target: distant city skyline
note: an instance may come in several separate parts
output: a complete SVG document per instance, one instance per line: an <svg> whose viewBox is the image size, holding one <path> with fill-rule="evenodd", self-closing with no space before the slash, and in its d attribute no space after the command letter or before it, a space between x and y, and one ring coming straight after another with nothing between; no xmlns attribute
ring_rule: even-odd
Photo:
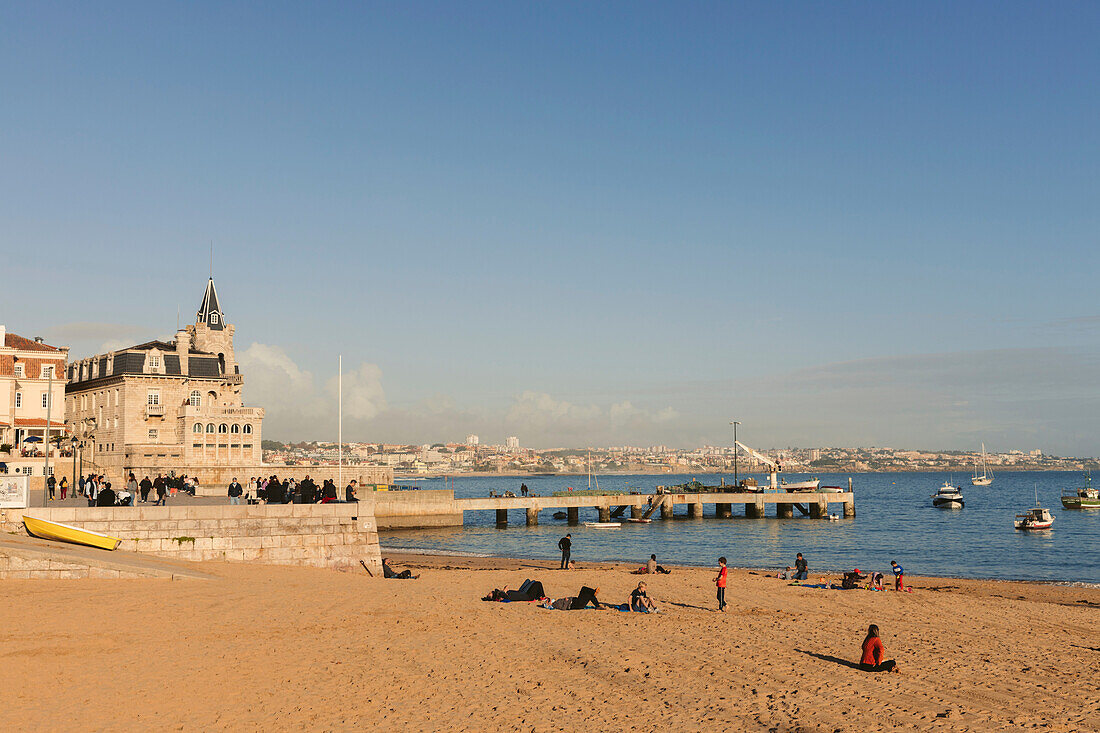
<svg viewBox="0 0 1100 733"><path fill-rule="evenodd" d="M6 252L0 318L9 331L71 348L71 359L173 335L177 317L192 322L214 242L214 273L225 314L237 327L237 357L247 378L244 401L265 408L264 435L281 440L336 439L336 362L344 355L344 439L399 443L441 442L474 433L495 444L517 435L525 447L596 445L728 445L732 419L748 444L1031 449L1092 457L1100 429L1100 310L1092 296L1100 258L1096 196L1100 154L1095 37L1100 5L1039 6L1008 2L945 16L934 7L697 4L692 6L475 4L460 12L438 5L325 5L313 7L12 5L0 11L6 105L0 105L0 244Z"/></svg>

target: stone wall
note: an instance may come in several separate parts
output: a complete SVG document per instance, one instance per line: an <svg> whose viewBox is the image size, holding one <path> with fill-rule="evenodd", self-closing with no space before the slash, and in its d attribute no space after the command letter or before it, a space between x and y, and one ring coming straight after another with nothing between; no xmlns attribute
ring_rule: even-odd
<svg viewBox="0 0 1100 733"><path fill-rule="evenodd" d="M89 508L85 507L15 510L0 510L0 530L23 533L22 516L24 512L33 517L75 526L120 538L119 551L139 552L191 561L225 561L344 568L359 568L362 559L377 576L381 571L381 557L372 501L365 501L358 504L195 506Z"/></svg>
<svg viewBox="0 0 1100 733"><path fill-rule="evenodd" d="M453 489L440 490L386 491L374 492L375 514L380 529L416 528L450 526L461 526L463 522L463 514L455 502Z"/></svg>

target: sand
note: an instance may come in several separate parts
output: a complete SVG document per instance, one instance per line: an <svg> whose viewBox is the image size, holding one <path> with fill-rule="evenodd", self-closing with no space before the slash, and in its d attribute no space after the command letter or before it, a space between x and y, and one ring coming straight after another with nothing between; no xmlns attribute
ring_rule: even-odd
<svg viewBox="0 0 1100 733"><path fill-rule="evenodd" d="M663 730L1100 730L1100 589L1020 583L913 578L914 593L809 590L744 570L732 570L727 594L729 613L716 614L711 570L676 568L671 575L645 578L662 614L545 611L529 604L481 602L486 591L535 576L556 596L574 594L582 584L600 587L604 600L624 601L638 580L625 565L593 565L560 572L550 563L408 556L397 561L422 573L419 581L388 581L321 569L203 563L195 566L218 577L212 580L0 581L0 730L398 730L648 731ZM888 655L898 660L901 674L869 674L851 668L868 622L879 623Z"/></svg>

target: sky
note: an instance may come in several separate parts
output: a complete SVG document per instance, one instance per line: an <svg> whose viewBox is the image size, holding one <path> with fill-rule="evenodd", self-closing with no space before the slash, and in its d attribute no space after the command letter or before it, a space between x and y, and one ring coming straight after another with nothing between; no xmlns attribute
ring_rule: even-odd
<svg viewBox="0 0 1100 733"><path fill-rule="evenodd" d="M73 358L173 334L177 317L192 323L212 266L226 318L234 324L247 404L266 407L265 438L334 440L337 357L344 357L344 439L378 442L502 441L511 434L530 447L729 445L731 419L754 447L870 446L1045 451L1061 455L1100 455L1100 305L1096 299L1100 222L1100 5L1093 3L372 3L39 3L0 4L0 324L71 348Z"/></svg>

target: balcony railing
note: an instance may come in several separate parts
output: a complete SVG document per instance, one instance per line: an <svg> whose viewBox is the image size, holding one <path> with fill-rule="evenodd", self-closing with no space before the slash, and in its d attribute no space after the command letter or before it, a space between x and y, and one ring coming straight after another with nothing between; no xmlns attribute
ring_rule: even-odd
<svg viewBox="0 0 1100 733"><path fill-rule="evenodd" d="M145 412L147 418L152 417L163 417L165 413L165 409L163 405L146 405Z"/></svg>
<svg viewBox="0 0 1100 733"><path fill-rule="evenodd" d="M182 416L187 418L198 417L215 417L252 418L263 418L265 409L256 407L195 407L188 405L183 408L182 412Z"/></svg>

